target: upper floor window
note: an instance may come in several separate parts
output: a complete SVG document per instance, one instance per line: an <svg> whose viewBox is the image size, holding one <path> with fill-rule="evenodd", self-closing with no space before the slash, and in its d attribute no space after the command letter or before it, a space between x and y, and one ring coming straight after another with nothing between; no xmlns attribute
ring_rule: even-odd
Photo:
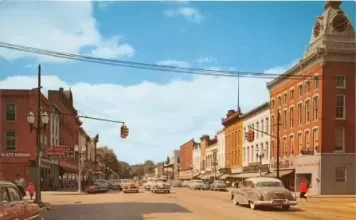
<svg viewBox="0 0 356 220"><path fill-rule="evenodd" d="M16 104L14 103L6 103L6 107L5 120L8 121L16 121Z"/></svg>
<svg viewBox="0 0 356 220"><path fill-rule="evenodd" d="M308 81L306 81L305 86L305 92L306 94L310 92L310 82Z"/></svg>
<svg viewBox="0 0 356 220"><path fill-rule="evenodd" d="M304 86L300 85L298 87L298 97L301 97L303 94L303 87Z"/></svg>
<svg viewBox="0 0 356 220"><path fill-rule="evenodd" d="M284 94L283 97L283 104L286 105L287 103L287 94Z"/></svg>
<svg viewBox="0 0 356 220"><path fill-rule="evenodd" d="M341 127L337 127L336 129L335 127L335 150L339 151L343 151L345 146L344 147L345 143L345 129Z"/></svg>
<svg viewBox="0 0 356 220"><path fill-rule="evenodd" d="M310 145L310 136L309 131L305 131L305 141L304 146L305 144L305 149L309 149Z"/></svg>
<svg viewBox="0 0 356 220"><path fill-rule="evenodd" d="M297 151L299 154L299 149L301 149L303 143L302 142L302 133L298 133L298 137L297 142L298 140L297 147L298 151Z"/></svg>
<svg viewBox="0 0 356 220"><path fill-rule="evenodd" d="M264 126L264 122L265 121L261 120L261 129L262 133L261 131L261 137L263 137L264 130L265 130Z"/></svg>
<svg viewBox="0 0 356 220"><path fill-rule="evenodd" d="M259 126L259 122L257 122L256 125L257 132L256 133L256 138L260 137L259 136L259 132L260 134L259 130L260 130Z"/></svg>
<svg viewBox="0 0 356 220"><path fill-rule="evenodd" d="M294 89L290 91L290 100L293 101L294 99Z"/></svg>
<svg viewBox="0 0 356 220"><path fill-rule="evenodd" d="M287 112L285 109L283 112L283 129L286 130L287 128Z"/></svg>
<svg viewBox="0 0 356 220"><path fill-rule="evenodd" d="M275 104L273 99L271 102L271 108L274 109L274 104Z"/></svg>
<svg viewBox="0 0 356 220"><path fill-rule="evenodd" d="M274 134L274 116L271 116L271 133Z"/></svg>
<svg viewBox="0 0 356 220"><path fill-rule="evenodd" d="M346 88L346 77L342 75L337 75L336 78L336 88Z"/></svg>
<svg viewBox="0 0 356 220"><path fill-rule="evenodd" d="M269 118L266 118L266 132L268 135L269 131Z"/></svg>
<svg viewBox="0 0 356 220"><path fill-rule="evenodd" d="M294 107L291 107L290 110L290 128L293 128L294 126Z"/></svg>
<svg viewBox="0 0 356 220"><path fill-rule="evenodd" d="M345 95L339 94L337 95L336 96L336 119L345 119Z"/></svg>
<svg viewBox="0 0 356 220"><path fill-rule="evenodd" d="M278 106L282 105L281 104L281 97L279 95L278 100Z"/></svg>
<svg viewBox="0 0 356 220"><path fill-rule="evenodd" d="M319 135L318 128L314 128L316 129L313 129L313 148L316 150L318 146L318 137Z"/></svg>
<svg viewBox="0 0 356 220"><path fill-rule="evenodd" d="M12 131L10 132L6 132L6 145L5 147L6 151L12 151L16 150L16 132L12 132Z"/></svg>
<svg viewBox="0 0 356 220"><path fill-rule="evenodd" d="M318 120L318 96L315 96L313 99L313 118L314 122L316 120Z"/></svg>
<svg viewBox="0 0 356 220"><path fill-rule="evenodd" d="M290 147L289 151L289 155L293 155L294 153L294 136L292 135L290 136L290 140L289 147Z"/></svg>
<svg viewBox="0 0 356 220"><path fill-rule="evenodd" d="M314 85L314 89L318 89L319 87L319 76L314 76L313 79Z"/></svg>
<svg viewBox="0 0 356 220"><path fill-rule="evenodd" d="M306 101L305 102L305 122L309 122L310 120L310 101L308 100Z"/></svg>
<svg viewBox="0 0 356 220"><path fill-rule="evenodd" d="M299 103L298 106L298 125L301 125L302 123L302 103Z"/></svg>

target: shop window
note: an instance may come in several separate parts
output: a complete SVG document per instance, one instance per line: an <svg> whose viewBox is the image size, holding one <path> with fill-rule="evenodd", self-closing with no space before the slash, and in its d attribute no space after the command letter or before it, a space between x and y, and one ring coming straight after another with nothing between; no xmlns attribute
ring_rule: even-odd
<svg viewBox="0 0 356 220"><path fill-rule="evenodd" d="M346 167L336 167L335 174L335 181L338 182L346 182Z"/></svg>

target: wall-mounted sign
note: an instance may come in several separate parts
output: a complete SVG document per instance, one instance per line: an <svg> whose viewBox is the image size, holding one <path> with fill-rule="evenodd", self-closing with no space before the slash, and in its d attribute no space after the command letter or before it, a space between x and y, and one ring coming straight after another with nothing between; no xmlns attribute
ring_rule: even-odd
<svg viewBox="0 0 356 220"><path fill-rule="evenodd" d="M295 169L295 163L293 159L281 159L279 162L279 169ZM277 169L277 161L275 160L271 160L271 168L273 169Z"/></svg>
<svg viewBox="0 0 356 220"><path fill-rule="evenodd" d="M231 173L242 173L242 167L240 166L236 167L232 167L231 169Z"/></svg>
<svg viewBox="0 0 356 220"><path fill-rule="evenodd" d="M26 158L31 156L31 154L29 153L25 153L11 152L7 152L5 153L1 153L1 157L26 157Z"/></svg>
<svg viewBox="0 0 356 220"><path fill-rule="evenodd" d="M59 159L72 158L74 154L74 153L73 149L64 145L60 145L58 146L50 147L46 149L45 156L46 157L52 159Z"/></svg>

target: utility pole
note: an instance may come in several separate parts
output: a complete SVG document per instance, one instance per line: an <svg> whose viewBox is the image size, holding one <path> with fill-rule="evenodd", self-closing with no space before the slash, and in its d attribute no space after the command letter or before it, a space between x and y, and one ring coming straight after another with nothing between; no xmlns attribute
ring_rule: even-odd
<svg viewBox="0 0 356 220"><path fill-rule="evenodd" d="M37 115L36 144L36 166L37 164L36 171L37 177L35 187L36 188L35 193L36 191L35 199L35 203L36 203L40 206L42 206L41 193L41 163L40 159L41 147L41 127L41 88L42 88L41 83L41 65L38 65L38 98L37 107L38 107L37 111Z"/></svg>
<svg viewBox="0 0 356 220"><path fill-rule="evenodd" d="M99 134L97 134L94 138L94 180L96 180L96 175L97 169L96 171L97 167L97 143L99 140Z"/></svg>
<svg viewBox="0 0 356 220"><path fill-rule="evenodd" d="M279 173L279 168L280 162L279 164L280 156L280 112L278 109L277 118L277 172L276 170L277 175L277 179L279 179L280 178Z"/></svg>

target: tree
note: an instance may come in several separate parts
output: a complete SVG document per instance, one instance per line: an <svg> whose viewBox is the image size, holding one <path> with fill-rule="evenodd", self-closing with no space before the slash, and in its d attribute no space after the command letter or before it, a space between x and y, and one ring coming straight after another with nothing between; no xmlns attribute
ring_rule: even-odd
<svg viewBox="0 0 356 220"><path fill-rule="evenodd" d="M134 164L136 165L132 165L131 168L131 175L132 179L134 177L140 177L144 175L145 174L144 169L144 168L143 164Z"/></svg>
<svg viewBox="0 0 356 220"><path fill-rule="evenodd" d="M118 160L116 155L113 150L106 146L102 147L99 147L97 150L97 154L98 160L101 160L105 165L113 170L113 171L117 173L121 170L119 161Z"/></svg>
<svg viewBox="0 0 356 220"><path fill-rule="evenodd" d="M154 172L155 166L154 162L150 160L146 160L143 165L144 167L144 173L146 174L150 174Z"/></svg>
<svg viewBox="0 0 356 220"><path fill-rule="evenodd" d="M120 163L120 167L119 176L121 178L130 178L131 176L131 166L127 163L123 161L118 162Z"/></svg>

